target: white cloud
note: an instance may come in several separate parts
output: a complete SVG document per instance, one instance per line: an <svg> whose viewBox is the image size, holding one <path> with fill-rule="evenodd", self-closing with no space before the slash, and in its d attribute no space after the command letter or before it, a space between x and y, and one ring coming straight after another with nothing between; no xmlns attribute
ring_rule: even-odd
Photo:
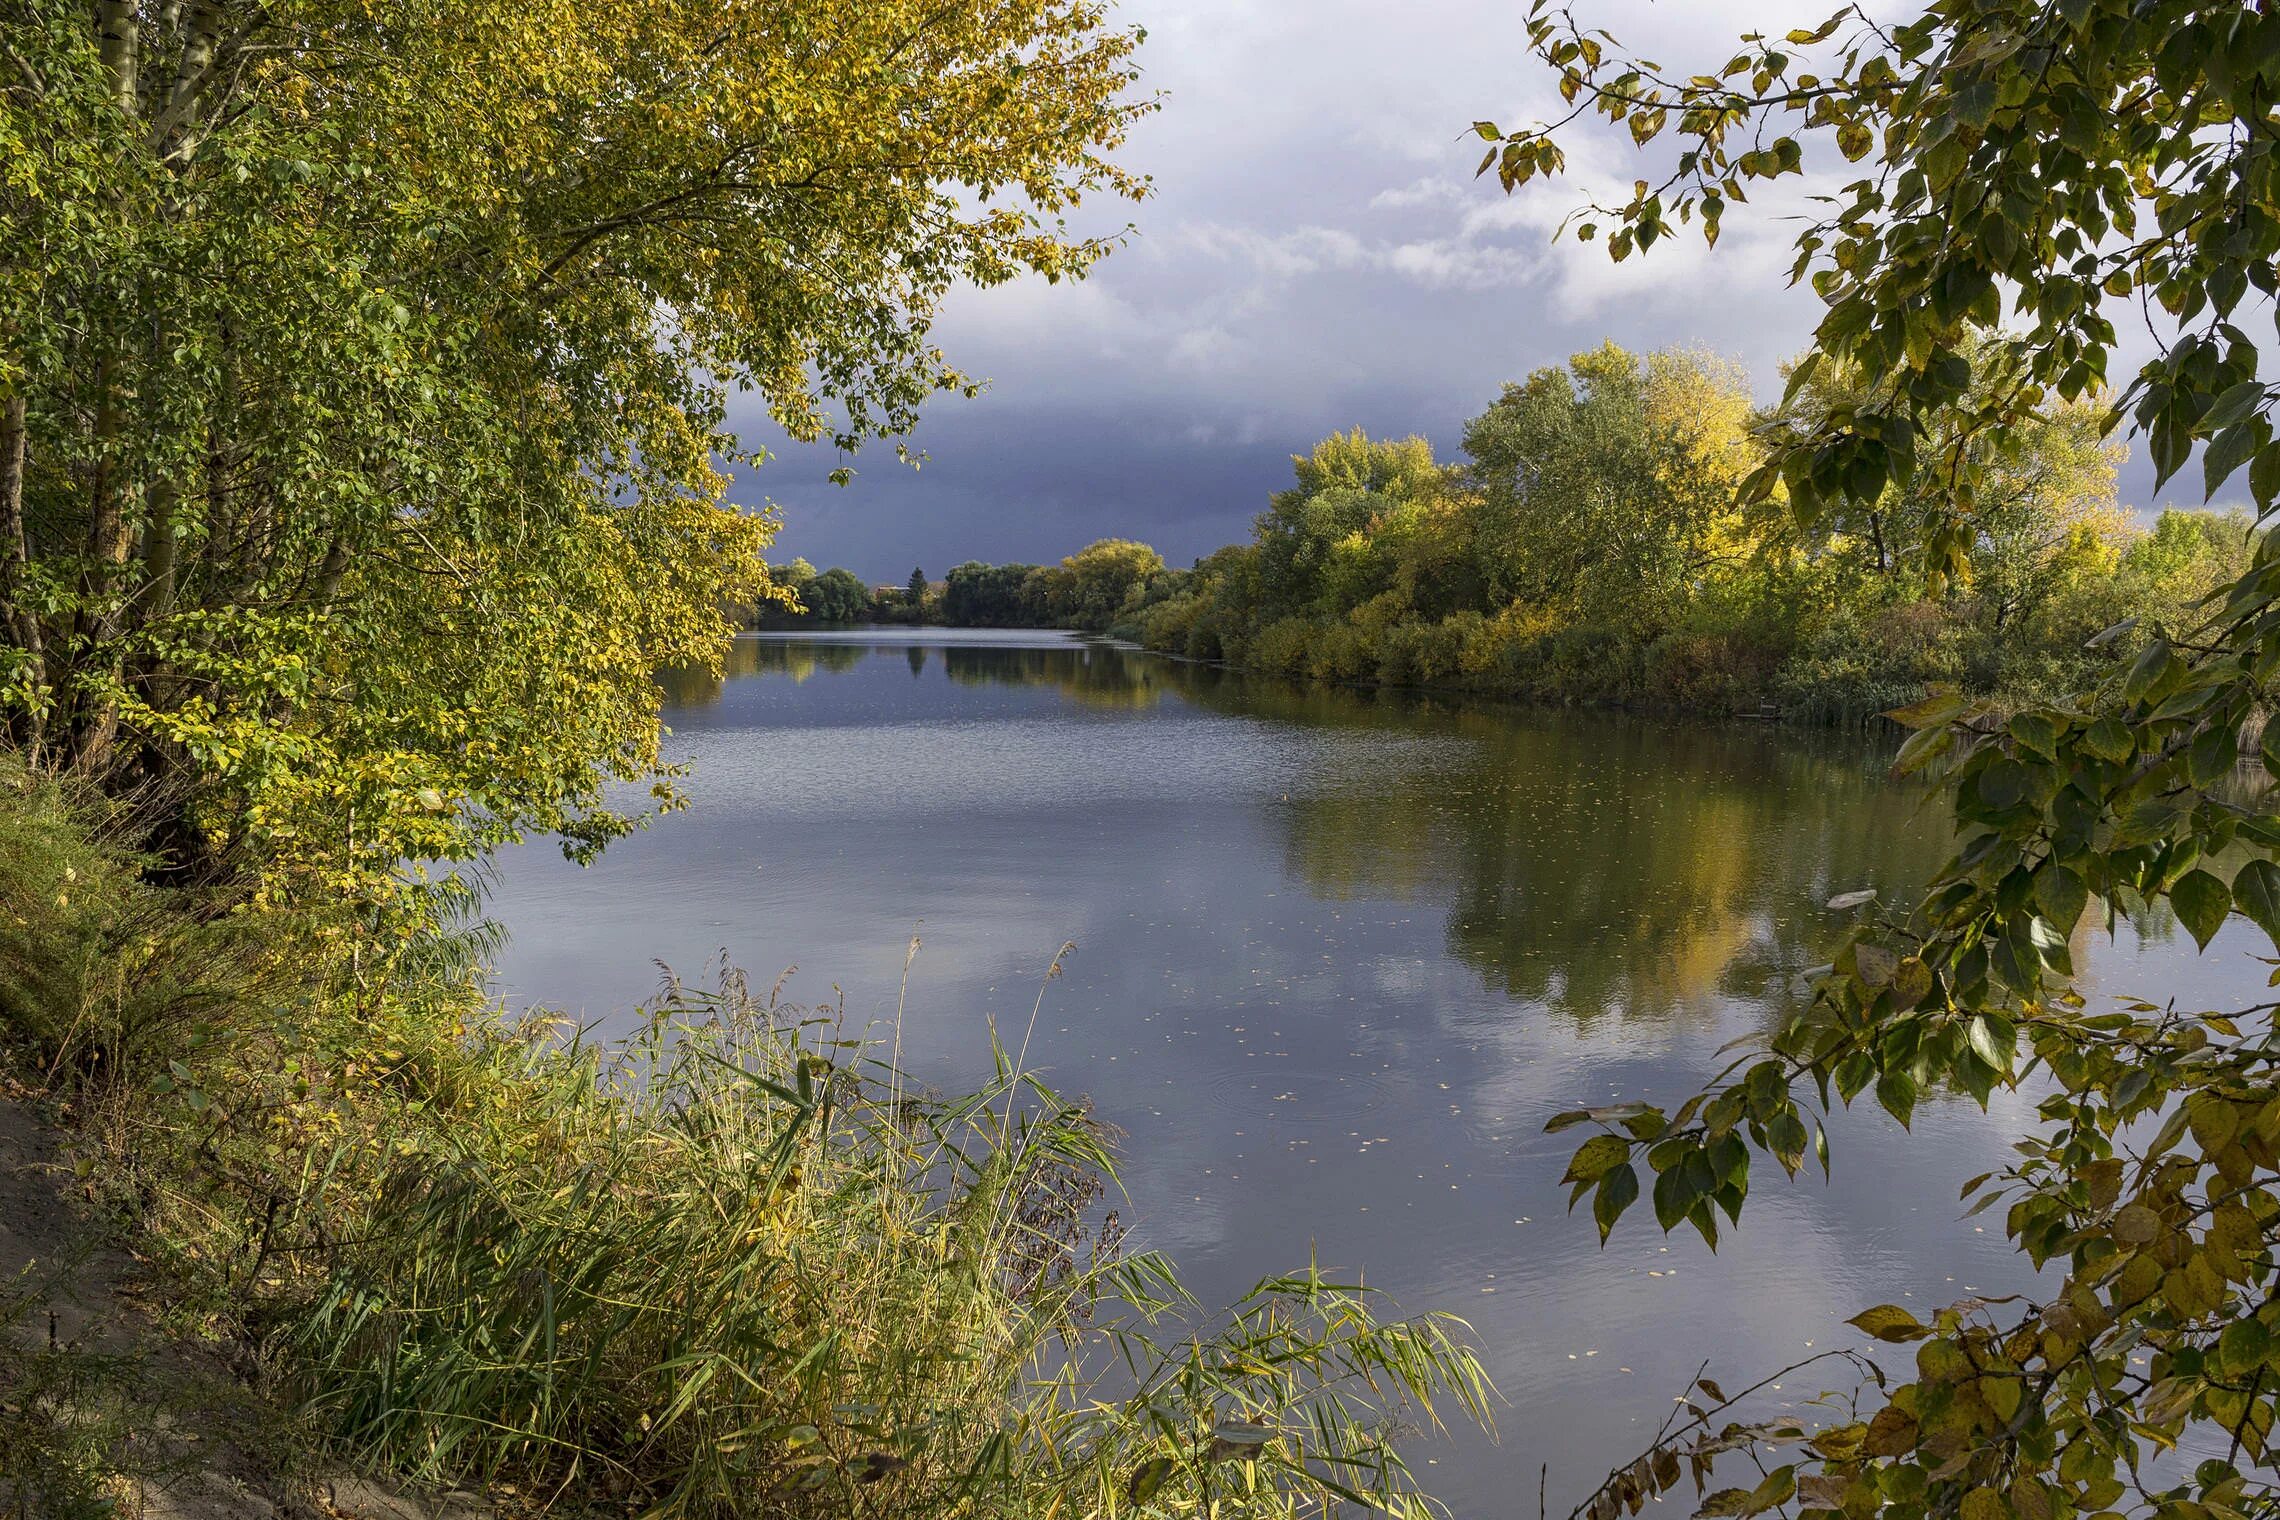
<svg viewBox="0 0 2280 1520"><path fill-rule="evenodd" d="M1369 210L1402 210L1420 207L1446 207L1463 205L1478 192L1442 175L1429 175L1402 186L1380 191L1367 202Z"/></svg>
<svg viewBox="0 0 2280 1520"><path fill-rule="evenodd" d="M1239 355L1240 347L1223 328L1212 326L1180 333L1172 343L1169 357L1176 363L1202 369L1214 369L1226 366Z"/></svg>
<svg viewBox="0 0 2280 1520"><path fill-rule="evenodd" d="M1247 265L1257 279L1286 284L1317 275L1355 273L1379 274L1431 288L1461 287L1477 289L1522 282L1536 274L1544 261L1525 247L1491 240L1492 233L1460 228L1453 236L1418 239L1368 237L1340 228L1308 225L1277 234L1218 223L1192 223L1174 230L1172 246L1221 264Z"/></svg>

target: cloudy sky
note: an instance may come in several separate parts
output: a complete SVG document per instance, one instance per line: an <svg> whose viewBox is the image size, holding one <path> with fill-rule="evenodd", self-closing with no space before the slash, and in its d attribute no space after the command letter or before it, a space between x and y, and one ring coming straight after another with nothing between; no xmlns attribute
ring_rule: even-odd
<svg viewBox="0 0 2280 1520"><path fill-rule="evenodd" d="M777 501L787 521L778 551L890 581L966 559L1050 561L1104 534L1145 538L1178 565L1248 534L1249 519L1289 477L1289 458L1331 431L1359 425L1378 435L1422 434L1453 456L1463 420L1486 406L1502 383L1610 337L1631 347L1701 344L1746 364L1762 394L1809 335L1816 303L1786 285L1793 214L1811 183L1730 214L1714 256L1693 233L1621 266L1552 232L1561 215L1595 190L1614 195L1638 173L1627 135L1571 138L1569 178L1510 197L1472 175L1480 144L1465 131L1473 119L1536 120L1558 103L1541 68L1525 51L1521 0L1123 0L1123 16L1146 29L1143 87L1163 92L1164 110L1140 124L1122 157L1159 187L1140 207L1100 207L1109 229L1134 219L1139 235L1080 285L1028 283L955 295L937 329L951 359L990 383L979 400L938 399L913 439L927 461L914 472L877 447L858 458L850 487L829 485L830 450L790 448L737 482L738 501ZM1739 31L1818 24L1833 0L1579 0L1626 42L1673 68L1722 63ZM2141 464L2124 472L2123 499L2144 505L2150 487Z"/></svg>

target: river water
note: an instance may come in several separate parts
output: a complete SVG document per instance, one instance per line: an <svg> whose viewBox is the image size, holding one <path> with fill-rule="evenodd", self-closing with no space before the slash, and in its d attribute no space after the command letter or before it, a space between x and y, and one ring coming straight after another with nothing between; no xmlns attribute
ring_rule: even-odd
<svg viewBox="0 0 2280 1520"><path fill-rule="evenodd" d="M1716 1067L1721 1044L1779 1017L1842 932L1828 897L1865 886L1904 896L1944 858L1942 816L1920 790L1885 780L1891 738L1464 704L1263 681L1052 634L925 631L742 638L725 679L670 678L667 720L694 804L579 869L538 843L504 857L491 909L510 937L495 966L501 995L608 1024L656 989L659 960L699 981L724 951L763 985L794 965L789 997L845 1003L851 1024L892 1019L915 935L901 1039L905 1067L945 1088L987 1076L990 1020L1017 1040L1060 945L1075 942L1038 1015L1029 1059L1127 1133L1124 1218L1140 1244L1168 1249L1207 1304L1313 1257L1413 1310L1448 1309L1471 1322L1503 1398L1499 1437L1416 1443L1411 1456L1430 1488L1462 1514L1534 1514L1541 1479L1556 1513L1646 1442L1703 1359L1731 1384L1855 1337L1842 1319L1883 1300L1928 1306L2023 1285L1994 1213L1962 1220L1958 1185L2001 1162L2033 1117L2027 1097L1933 1104L1907 1134L1879 1112L1841 1114L1831 1127L1835 1180L1787 1183L1762 1159L1747 1212L1714 1256L1692 1233L1662 1238L1643 1204L1603 1251L1556 1181L1577 1136L1541 1134L1550 1113L1625 1096L1680 1100ZM2180 932L2096 934L2077 946L2084 991L2244 1003L2265 984L2255 932L2236 920L2201 957ZM1820 1392L1810 1374L1781 1398Z"/></svg>

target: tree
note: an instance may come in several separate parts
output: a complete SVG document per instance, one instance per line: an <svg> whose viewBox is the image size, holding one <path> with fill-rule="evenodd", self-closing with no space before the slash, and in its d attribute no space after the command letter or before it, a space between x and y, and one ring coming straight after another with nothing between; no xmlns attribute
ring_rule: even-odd
<svg viewBox="0 0 2280 1520"><path fill-rule="evenodd" d="M767 566L767 581L776 596L754 601L743 615L745 626L766 627L803 619L813 595L817 571L804 557L796 557L789 564Z"/></svg>
<svg viewBox="0 0 2280 1520"><path fill-rule="evenodd" d="M840 567L833 567L815 578L804 604L815 621L831 625L861 621L872 609L872 593L863 581L852 572Z"/></svg>
<svg viewBox="0 0 2280 1520"><path fill-rule="evenodd" d="M1865 578L1871 595L1887 603L1939 597L1943 591L1961 612L1982 621L1991 648L2086 582L2112 576L2132 529L2115 502L2116 471L2127 450L2106 436L2107 398L2102 395L2042 402L2004 428L1951 439L1969 408L1949 409L1926 419L1935 432L1927 452L1967 457L1977 483L1973 528L1961 559L1932 570L1925 558L1926 535L1948 511L1942 474L1922 471L1906 482L1889 481L1875 498L1858 503L1842 498L1826 503L1810 527L1796 530L1814 554L1834 554ZM1762 432L1810 436L1835 412L1857 409L1872 386L1853 365L1823 362L1759 423ZM1955 351L1973 366L1975 389L1994 382L1987 335L1971 330ZM2029 642L2038 647L2070 641L2039 637Z"/></svg>
<svg viewBox="0 0 2280 1520"><path fill-rule="evenodd" d="M1065 558L1058 566L1033 574L1024 594L1041 594L1045 616L1058 626L1102 631L1114 623L1131 595L1165 567L1162 557L1151 547L1133 540L1101 539Z"/></svg>
<svg viewBox="0 0 2280 1520"><path fill-rule="evenodd" d="M1975 531L1965 544L1960 567L1952 561L1931 579L1974 590L1989 603L1998 631L2048 592L2048 571L2064 546L2090 535L2109 540L2125 536L2115 499L2115 474L2127 451L2106 437L2107 398L2101 394L2068 401L2051 399L2023 413L2008 427L1962 437L1934 436L1927 451L1941 456L1957 450L1970 461L1977 484ZM1904 483L1890 480L1876 497L1857 503L1845 497L1829 502L1816 518L1815 533L1851 555L1891 598L1926 592L1925 535L1948 511L1942 475L1924 471ZM1812 436L1833 414L1856 411L1873 386L1854 365L1822 362L1760 423L1761 431ZM1983 389L1997 380L1987 334L1967 331L1955 352L1972 365L1975 388ZM1928 422L1945 431L1965 421L1969 407L1933 413Z"/></svg>
<svg viewBox="0 0 2280 1520"><path fill-rule="evenodd" d="M1660 1225L1691 1224L1710 1239L1740 1215L1755 1149L1794 1174L1810 1149L1826 1159L1812 1108L1868 1092L1903 1122L1935 1086L1985 1096L2039 1068L2053 1089L2015 1164L1964 1187L2009 1206L2004 1225L2021 1252L2062 1279L2023 1307L1965 1302L1928 1316L1880 1305L1853 1322L1878 1341L1915 1345L1914 1374L1768 1472L1704 1501L1710 1514L1962 1515L1977 1520L2114 1512L2197 1517L2271 1513L2280 1184L2280 1086L2272 1003L2227 1015L2147 1003L2095 1009L2069 987L2068 937L2087 910L2112 921L2163 900L2201 944L2235 911L2280 938L2280 817L2234 774L2280 668L2280 542L2267 532L2247 569L2180 623L2144 628L2140 650L2075 699L2005 714L1948 694L1896 715L1913 728L1898 769L1945 768L1961 847L1922 901L1887 910L1850 893L1831 904L1860 920L1810 1007L1676 1110L1631 1103L1562 1115L1553 1126L1596 1125L1567 1172L1605 1233L1649 1185ZM2280 198L2272 104L2280 95L2280 9L2192 0L1940 0L1897 27L1850 7L1780 41L1753 34L1717 74L1666 74L1538 0L1530 36L1573 108L1625 123L1642 144L1672 132L1684 141L1669 175L1579 219L1620 260L1697 217L1707 238L1755 183L1804 170L1806 136L1868 166L1798 238L1796 269L1828 307L1791 394L1829 363L1875 378L1859 400L1773 439L1751 493L1782 489L1803 520L1934 481L1922 554L1934 575L1966 568L1993 473L1975 441L2099 390L2118 340L2108 299L2139 298L2158 343L2107 419L2133 421L2165 479L2199 447L2211 494L2244 467L2260 515L2280 492L2263 348L2235 318L2245 297L2280 290ZM1693 1475L1699 1488L1722 1452L1804 1432L1726 1417L1734 1402L1712 1383L1691 1390L1667 1437L1583 1506L1604 1520ZM1492 166L1509 189L1563 165L1556 124L1506 132L1482 122ZM2215 1430L2220 1451L2190 1468L2149 1465L2196 1421ZM1974 328L1994 333L1977 364L1964 351Z"/></svg>
<svg viewBox="0 0 2280 1520"><path fill-rule="evenodd" d="M1270 615L1306 611L1342 612L1387 588L1393 567L1371 551L1372 533L1401 507L1448 495L1451 488L1450 472L1434 460L1429 442L1420 437L1376 441L1357 428L1325 439L1307 456L1292 456L1295 485L1271 496L1268 509L1255 520L1259 575Z"/></svg>
<svg viewBox="0 0 2280 1520"><path fill-rule="evenodd" d="M1586 624L1654 629L1713 567L1742 557L1748 546L1734 502L1735 487L1758 460L1746 430L1749 408L1747 385L1732 367L1693 353L1658 353L1643 360L1610 343L1507 387L1496 404L1466 425L1464 444L1482 501L1478 542L1482 569L1495 600L1559 606Z"/></svg>
<svg viewBox="0 0 2280 1520"><path fill-rule="evenodd" d="M946 578L943 599L943 620L954 626L981 627L1009 627L1034 626L1043 621L1041 609L1031 606L1024 592L1039 567L1021 563L995 565L970 560L952 568Z"/></svg>
<svg viewBox="0 0 2280 1520"><path fill-rule="evenodd" d="M906 593L909 604L914 608L922 607L926 599L928 591L928 582L922 568L914 567L909 580Z"/></svg>
<svg viewBox="0 0 2280 1520"><path fill-rule="evenodd" d="M2160 513L2152 529L2127 545L2116 578L2124 606L2149 608L2155 624L2180 627L2190 621L2194 607L2216 590L2235 581L2249 566L2249 553L2254 541L2253 526L2245 513L2194 512L2170 508ZM2110 626L2118 618L2107 618L2096 627Z"/></svg>
<svg viewBox="0 0 2280 1520"><path fill-rule="evenodd" d="M385 881L403 858L458 855L537 829L593 847L630 824L604 801L605 783L660 775L653 669L719 659L729 606L753 600L775 517L727 506L720 462L755 458L724 427L727 388L756 387L778 425L847 446L905 429L928 394L970 387L927 337L939 299L954 282L1081 275L1108 243L1065 233L1059 216L1085 194L1139 195L1144 185L1106 158L1147 101L1131 97L1133 37L1091 0L942 7L900 0L849 10L815 0L729 10L692 0L257 3L24 0L0 24L0 714L30 757L157 806L147 825L177 868L273 857L272 885Z"/></svg>

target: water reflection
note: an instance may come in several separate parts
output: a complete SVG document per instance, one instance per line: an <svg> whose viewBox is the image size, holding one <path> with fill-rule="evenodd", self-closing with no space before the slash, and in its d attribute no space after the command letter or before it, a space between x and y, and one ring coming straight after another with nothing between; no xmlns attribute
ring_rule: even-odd
<svg viewBox="0 0 2280 1520"><path fill-rule="evenodd" d="M933 656L951 683L1041 689L1088 707L1142 710L1170 700L1239 720L1340 736L1264 808L1289 874L1318 897L1445 901L1447 947L1509 996L1552 1008L1580 1022L1710 1014L1721 998L1759 999L1777 1012L1804 971L1827 960L1840 927L1811 906L1864 884L1904 894L1937 867L1944 849L1918 794L1882 782L1876 739L1471 706L1433 698L1266 681L1106 645L1065 643L1026 647L895 644L752 639L738 641L727 679L845 673L867 658L902 663L920 677ZM674 707L717 704L724 682L679 672L666 678Z"/></svg>
<svg viewBox="0 0 2280 1520"><path fill-rule="evenodd" d="M1719 997L1781 999L1803 971L1827 960L1839 926L1811 908L1836 892L1871 884L1900 894L1928 877L1943 857L1940 833L1923 819L1921 798L1881 782L1874 740L1473 708L1222 681L1196 682L1198 699L1288 722L1443 732L1466 741L1307 795L1283 815L1290 869L1323 896L1446 896L1448 946L1507 993L1582 1020L1705 1016Z"/></svg>
<svg viewBox="0 0 2280 1520"><path fill-rule="evenodd" d="M675 711L706 708L721 702L729 683L756 676L781 676L802 684L818 674L843 674L870 658L904 663L913 678L923 678L934 661L950 681L968 685L1045 686L1075 700L1107 706L1145 707L1167 695L1166 671L1180 669L1120 647L1059 638L1026 646L964 644L882 633L879 642L759 636L740 638L731 648L719 674L703 667L676 667L659 672L670 720Z"/></svg>
<svg viewBox="0 0 2280 1520"><path fill-rule="evenodd" d="M669 668L659 673L669 717L674 710L706 707L719 702L729 682L762 675L785 676L802 683L817 674L849 671L875 651L859 643L806 641L798 644L754 638L740 638L730 646L719 674L703 666ZM913 652L923 658L922 649Z"/></svg>

